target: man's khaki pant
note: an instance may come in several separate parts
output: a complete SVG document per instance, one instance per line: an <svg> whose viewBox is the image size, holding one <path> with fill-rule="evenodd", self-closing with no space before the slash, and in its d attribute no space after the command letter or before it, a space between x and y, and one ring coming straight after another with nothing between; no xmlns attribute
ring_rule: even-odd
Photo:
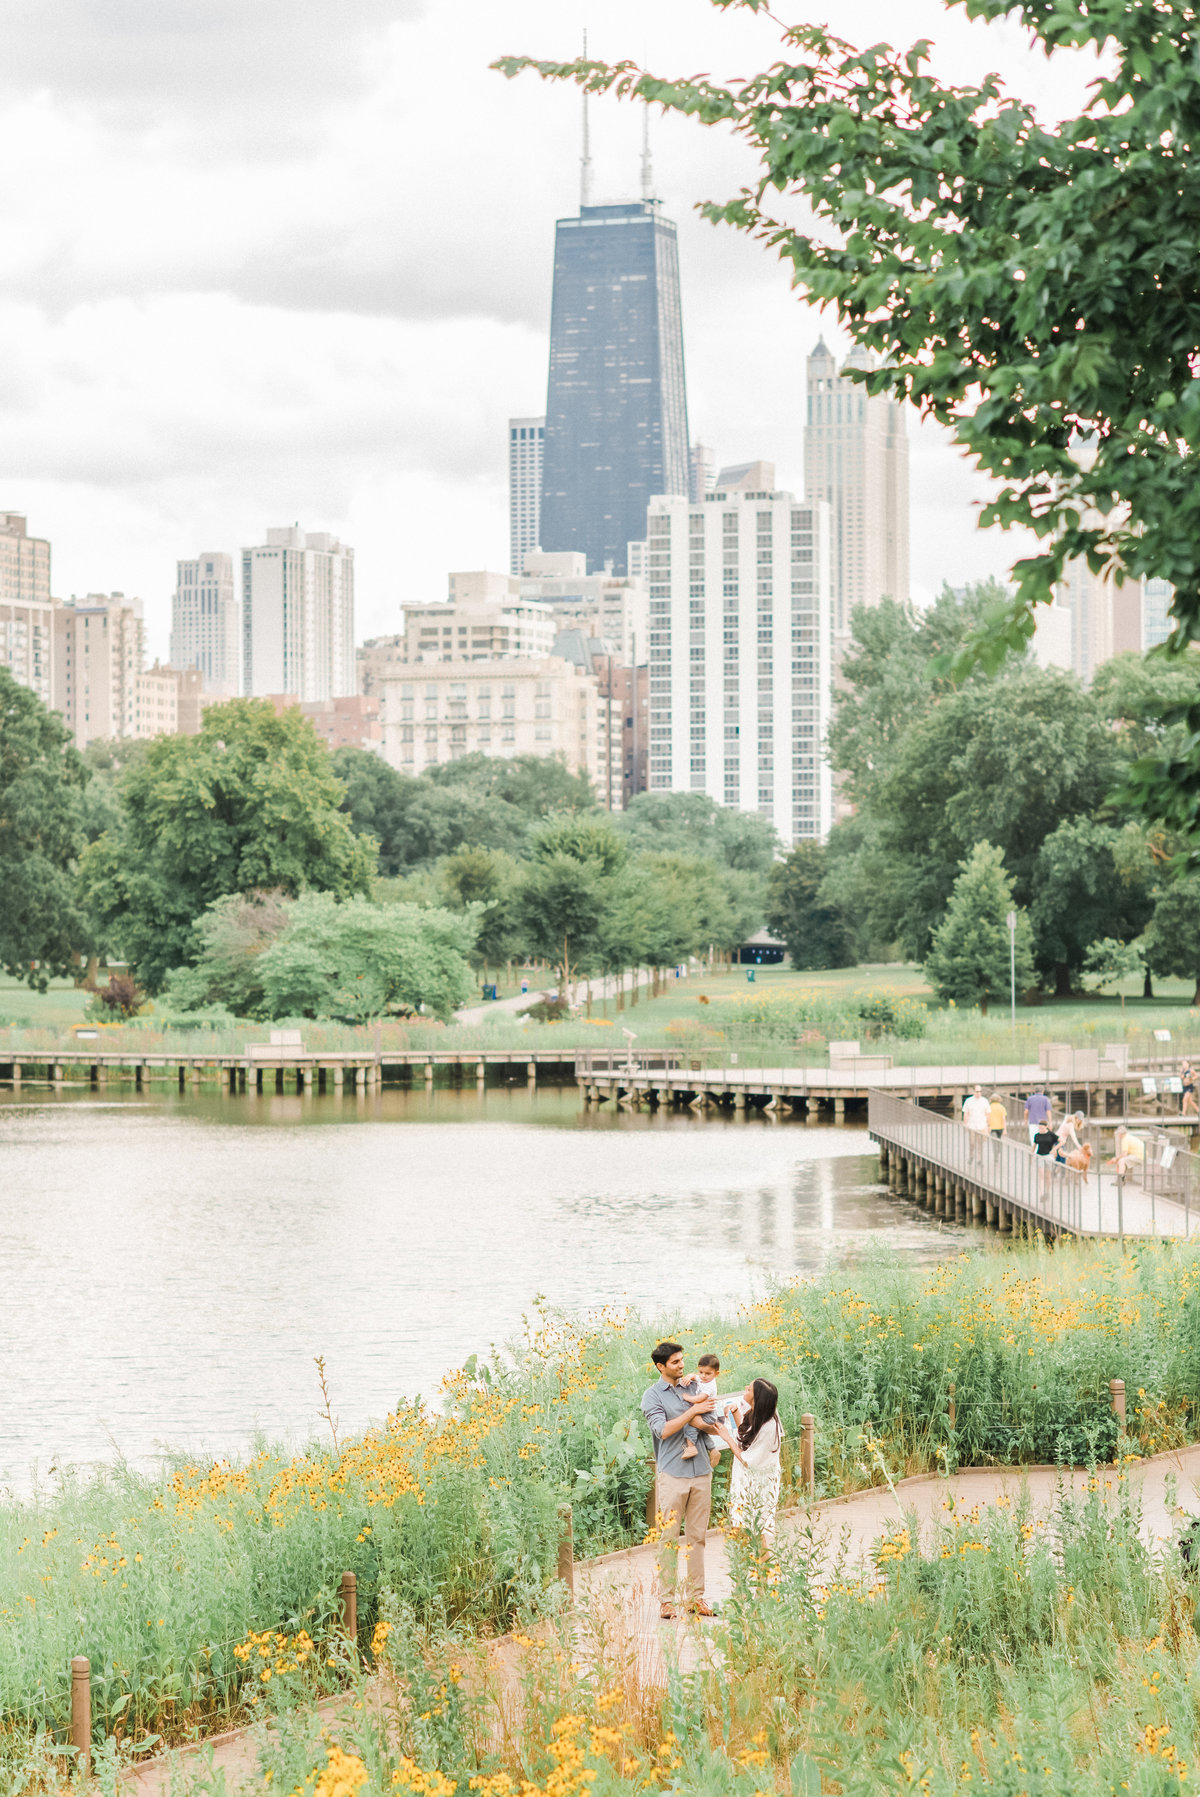
<svg viewBox="0 0 1200 1797"><path fill-rule="evenodd" d="M695 1602L703 1597L705 1585L704 1551L711 1506L711 1474L702 1478L679 1478L659 1472L657 1476L657 1506L662 1542L658 1561L660 1601L674 1601L677 1576L682 1584L686 1601ZM679 1534L681 1523L684 1537L683 1564L679 1564Z"/></svg>

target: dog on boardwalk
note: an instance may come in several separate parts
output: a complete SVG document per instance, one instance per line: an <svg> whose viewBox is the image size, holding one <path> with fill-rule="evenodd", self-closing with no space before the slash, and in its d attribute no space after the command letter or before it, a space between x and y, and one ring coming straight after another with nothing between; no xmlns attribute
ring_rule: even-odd
<svg viewBox="0 0 1200 1797"><path fill-rule="evenodd" d="M1068 1167L1080 1171L1086 1180L1089 1170L1092 1157L1092 1146L1087 1143L1067 1154L1065 1163Z"/></svg>

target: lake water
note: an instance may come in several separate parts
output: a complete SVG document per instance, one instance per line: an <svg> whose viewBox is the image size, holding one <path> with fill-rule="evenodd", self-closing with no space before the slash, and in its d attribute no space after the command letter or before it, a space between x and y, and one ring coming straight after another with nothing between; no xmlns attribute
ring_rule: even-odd
<svg viewBox="0 0 1200 1797"><path fill-rule="evenodd" d="M319 1402L313 1356L323 1354L343 1430L383 1416L402 1394L434 1393L446 1369L515 1335L537 1295L575 1311L630 1304L665 1327L707 1308L729 1312L770 1283L878 1245L930 1260L961 1249L966 1233L888 1195L862 1128L581 1109L571 1090L390 1092L364 1097L178 1097L173 1090L112 1096L29 1091L0 1097L0 1480L24 1486L32 1470L123 1457L139 1463L164 1448L221 1454L243 1450L256 1433L300 1443L316 1428Z"/></svg>

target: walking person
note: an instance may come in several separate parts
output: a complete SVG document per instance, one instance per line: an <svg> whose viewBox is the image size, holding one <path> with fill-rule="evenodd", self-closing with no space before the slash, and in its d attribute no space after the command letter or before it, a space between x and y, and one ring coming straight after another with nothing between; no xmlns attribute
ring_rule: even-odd
<svg viewBox="0 0 1200 1797"><path fill-rule="evenodd" d="M1038 1128L1033 1137L1032 1145L1039 1165L1039 1190L1043 1196L1048 1195L1051 1189L1052 1171L1059 1144L1059 1137L1047 1118Z"/></svg>
<svg viewBox="0 0 1200 1797"><path fill-rule="evenodd" d="M1025 1119L1029 1132L1031 1146L1036 1134L1049 1122L1052 1112L1051 1102L1039 1085L1025 1102L1024 1107Z"/></svg>
<svg viewBox="0 0 1200 1797"><path fill-rule="evenodd" d="M682 1584L685 1604L691 1614L709 1618L715 1614L705 1600L705 1543L711 1507L712 1465L718 1457L716 1451L684 1458L685 1430L692 1426L704 1436L711 1431L712 1399L706 1394L695 1397L678 1389L684 1370L683 1346L673 1341L662 1341L653 1348L650 1358L660 1377L644 1392L640 1405L654 1439L658 1520L661 1532L658 1578L661 1619L670 1621L676 1613L677 1587ZM682 1569L680 1565L679 1537L682 1528L684 1542Z"/></svg>
<svg viewBox="0 0 1200 1797"><path fill-rule="evenodd" d="M733 1527L759 1534L766 1548L773 1544L781 1485L781 1452L784 1436L777 1412L778 1392L775 1384L763 1378L755 1378L745 1391L746 1409L738 1429L739 1456L733 1461L730 1492L729 1517Z"/></svg>
<svg viewBox="0 0 1200 1797"><path fill-rule="evenodd" d="M1197 1102L1197 1073L1190 1060L1185 1058L1181 1071L1182 1096L1181 1111L1182 1115L1200 1115L1200 1106Z"/></svg>
<svg viewBox="0 0 1200 1797"><path fill-rule="evenodd" d="M988 1122L990 1135L993 1139L992 1160L998 1160L1000 1154L999 1143L1004 1139L1007 1123L1007 1110L999 1093L994 1091L989 1102Z"/></svg>
<svg viewBox="0 0 1200 1797"><path fill-rule="evenodd" d="M965 1099L963 1106L963 1122L971 1136L971 1162L981 1159L983 1138L988 1134L990 1109L988 1101L983 1095L981 1086L975 1085L972 1094Z"/></svg>

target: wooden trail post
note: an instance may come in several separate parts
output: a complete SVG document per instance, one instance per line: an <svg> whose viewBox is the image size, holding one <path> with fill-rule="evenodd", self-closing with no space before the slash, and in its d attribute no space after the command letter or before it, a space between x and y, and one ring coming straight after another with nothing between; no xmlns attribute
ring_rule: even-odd
<svg viewBox="0 0 1200 1797"><path fill-rule="evenodd" d="M344 1572L341 1577L339 1597L341 1620L344 1633L352 1652L357 1652L357 1586L356 1575L351 1572Z"/></svg>
<svg viewBox="0 0 1200 1797"><path fill-rule="evenodd" d="M801 1426L801 1485L806 1498L811 1500L815 1492L815 1417L810 1413L804 1413L800 1418Z"/></svg>
<svg viewBox="0 0 1200 1797"><path fill-rule="evenodd" d="M956 1429L956 1406L955 1393L956 1389L955 1382L951 1381L948 1386L948 1408L947 1412L949 1425L952 1432Z"/></svg>
<svg viewBox="0 0 1200 1797"><path fill-rule="evenodd" d="M1109 1383L1111 1408L1118 1418L1119 1429L1123 1433L1125 1429L1126 1417L1126 1398L1125 1383L1122 1379L1114 1378Z"/></svg>
<svg viewBox="0 0 1200 1797"><path fill-rule="evenodd" d="M72 1746L77 1750L79 1770L84 1777L90 1773L91 1718L90 1660L80 1655L71 1660L71 1712L70 1735Z"/></svg>
<svg viewBox="0 0 1200 1797"><path fill-rule="evenodd" d="M573 1539L573 1517L572 1508L568 1503L559 1507L560 1531L558 1545L557 1576L565 1585L569 1593L573 1598L575 1589Z"/></svg>

